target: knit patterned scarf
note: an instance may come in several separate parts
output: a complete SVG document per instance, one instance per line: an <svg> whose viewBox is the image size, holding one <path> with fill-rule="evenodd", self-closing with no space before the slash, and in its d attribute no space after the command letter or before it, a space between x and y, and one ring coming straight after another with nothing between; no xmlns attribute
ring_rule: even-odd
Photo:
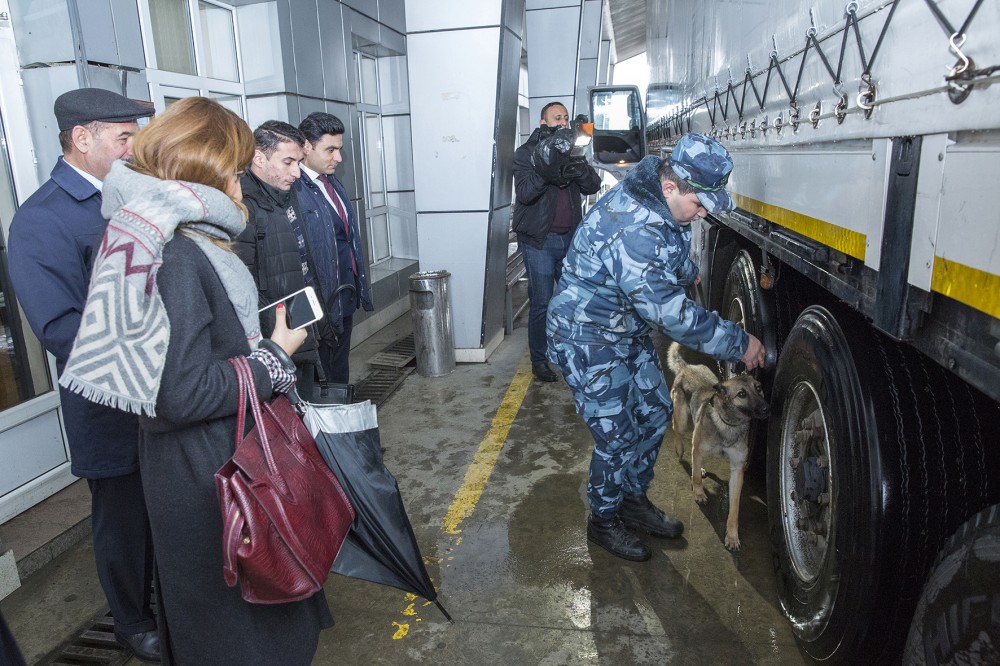
<svg viewBox="0 0 1000 666"><path fill-rule="evenodd" d="M154 416L170 334L170 323L156 284L156 274L162 263L164 245L171 240L179 224L185 223L182 233L193 240L209 260L218 275L241 322L252 350L260 340L257 290L249 271L235 254L213 243L211 238L229 241L243 230L245 222L242 212L226 194L207 186L180 181L164 181L134 172L121 162L116 162L104 181L102 213L110 220L95 260L89 290L77 336L59 383L89 400L134 413Z"/></svg>

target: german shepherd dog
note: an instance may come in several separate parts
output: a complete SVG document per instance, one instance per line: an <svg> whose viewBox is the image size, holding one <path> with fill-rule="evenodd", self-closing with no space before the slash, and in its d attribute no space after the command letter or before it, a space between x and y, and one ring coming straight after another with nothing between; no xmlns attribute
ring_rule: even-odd
<svg viewBox="0 0 1000 666"><path fill-rule="evenodd" d="M680 435L688 432L693 420L691 476L695 502L702 503L708 501L702 485L702 460L706 455L725 455L730 463L729 492L730 496L729 511L726 527L725 546L732 551L741 548L738 532L739 503L744 479L744 469L748 455L748 436L751 420L768 418L769 407L762 393L760 383L750 375L743 375L721 382L709 368L702 365L689 365L681 356L679 343L671 343L667 359L668 366L675 375L670 394L674 404L673 424L676 454L680 460L683 456Z"/></svg>

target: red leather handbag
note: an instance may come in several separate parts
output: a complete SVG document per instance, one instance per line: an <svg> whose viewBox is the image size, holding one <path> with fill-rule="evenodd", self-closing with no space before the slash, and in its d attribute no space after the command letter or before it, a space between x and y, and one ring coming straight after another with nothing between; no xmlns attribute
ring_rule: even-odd
<svg viewBox="0 0 1000 666"><path fill-rule="evenodd" d="M243 598L250 603L273 604L302 600L316 593L322 586L354 520L355 512L339 483L317 450L315 442L290 402L282 395L267 403L257 399L252 371L246 357L229 359L236 372L239 389L235 454L215 475L223 522L223 573L227 586L234 587L239 580ZM255 423L253 429L243 438L248 396Z"/></svg>

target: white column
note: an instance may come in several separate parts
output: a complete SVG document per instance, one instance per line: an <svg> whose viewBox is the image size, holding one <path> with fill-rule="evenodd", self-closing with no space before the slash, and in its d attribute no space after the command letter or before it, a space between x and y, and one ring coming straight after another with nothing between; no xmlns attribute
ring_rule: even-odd
<svg viewBox="0 0 1000 666"><path fill-rule="evenodd" d="M570 112L571 116L577 113L588 113L587 109L577 109L576 102L580 49L580 26L584 0L526 0L526 33L528 68L529 110L533 125L537 125L542 107L547 103L557 101L563 104Z"/></svg>
<svg viewBox="0 0 1000 666"><path fill-rule="evenodd" d="M511 204L511 162L515 141L523 0L406 0L407 46L419 263L421 270L447 270L451 273L450 284L457 361L484 361L502 339L506 254L506 236Z"/></svg>

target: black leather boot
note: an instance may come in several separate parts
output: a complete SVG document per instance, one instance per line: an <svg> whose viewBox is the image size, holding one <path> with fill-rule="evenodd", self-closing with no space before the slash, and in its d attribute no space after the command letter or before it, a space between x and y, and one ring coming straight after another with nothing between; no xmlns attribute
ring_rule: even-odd
<svg viewBox="0 0 1000 666"><path fill-rule="evenodd" d="M619 515L622 521L627 527L643 531L655 537L670 538L678 538L683 532L684 527L682 522L671 518L653 504L644 493L637 495L625 495L619 509Z"/></svg>
<svg viewBox="0 0 1000 666"><path fill-rule="evenodd" d="M587 535L589 540L609 551L617 557L633 561L645 561L651 557L651 551L642 541L626 528L618 516L607 519L603 519L592 515L588 522Z"/></svg>

